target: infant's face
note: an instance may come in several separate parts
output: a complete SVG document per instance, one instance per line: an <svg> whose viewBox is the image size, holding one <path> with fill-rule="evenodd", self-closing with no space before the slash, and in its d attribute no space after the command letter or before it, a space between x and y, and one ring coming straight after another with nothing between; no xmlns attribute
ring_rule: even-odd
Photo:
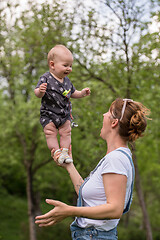
<svg viewBox="0 0 160 240"><path fill-rule="evenodd" d="M71 74L72 69L73 57L71 53L69 52L64 52L64 54L62 55L57 56L55 60L54 61L53 74L57 77L61 79L68 75L70 72Z"/></svg>

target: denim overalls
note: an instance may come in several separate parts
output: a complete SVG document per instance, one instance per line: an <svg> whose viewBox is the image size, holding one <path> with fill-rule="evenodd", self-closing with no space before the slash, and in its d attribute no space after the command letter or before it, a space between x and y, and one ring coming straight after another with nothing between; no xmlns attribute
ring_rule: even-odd
<svg viewBox="0 0 160 240"><path fill-rule="evenodd" d="M114 228L108 231L102 231L98 230L93 226L87 228L83 228L79 227L77 223L77 219L75 217L74 223L73 221L70 227L72 236L72 240L105 240L116 240L118 239L117 232L117 226ZM119 151L123 152L129 159L132 167L132 177L131 192L129 200L126 207L123 212L123 214L129 211L130 206L132 201L132 196L134 181L135 174L134 165L131 157L124 151L119 149L120 150L116 150ZM82 191L82 189L85 184L89 179L89 177L87 177L84 182L81 186L79 190L79 196L77 201L77 205L78 207L83 206ZM102 160L92 172L92 173L96 171L96 170L102 163L105 159L105 156Z"/></svg>

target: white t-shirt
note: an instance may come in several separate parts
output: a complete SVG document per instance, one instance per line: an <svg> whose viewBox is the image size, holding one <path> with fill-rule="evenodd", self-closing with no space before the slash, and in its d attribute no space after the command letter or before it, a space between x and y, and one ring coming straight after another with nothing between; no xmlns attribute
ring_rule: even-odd
<svg viewBox="0 0 160 240"><path fill-rule="evenodd" d="M127 178L126 192L124 210L128 202L130 196L132 179L132 167L130 161L127 156L123 153L116 150L120 149L124 151L130 155L131 157L131 152L129 148L125 148L121 147L109 153L102 159L100 161L95 169L90 173L90 177L89 179L85 184L82 189L83 206L90 207L105 204L107 201L104 188L103 181L103 174L108 173L113 173L125 175ZM84 228L92 226L99 230L108 231L116 227L120 219L102 220L97 220L85 218L77 218L77 222L80 227Z"/></svg>

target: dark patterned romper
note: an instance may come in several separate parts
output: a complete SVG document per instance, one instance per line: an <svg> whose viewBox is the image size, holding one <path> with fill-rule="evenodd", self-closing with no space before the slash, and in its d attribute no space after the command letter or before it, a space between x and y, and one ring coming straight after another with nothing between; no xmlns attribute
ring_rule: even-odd
<svg viewBox="0 0 160 240"><path fill-rule="evenodd" d="M76 89L75 88L67 76L64 78L64 82L62 83L55 79L50 72L47 72L41 76L36 87L37 89L43 83L47 83L47 89L45 94L42 98L41 102L40 115L40 122L43 128L48 124L48 123L53 122L58 129L61 125L62 125L68 120L72 121L71 120L71 113L72 109L71 106L71 102L69 101L71 94L73 94Z"/></svg>

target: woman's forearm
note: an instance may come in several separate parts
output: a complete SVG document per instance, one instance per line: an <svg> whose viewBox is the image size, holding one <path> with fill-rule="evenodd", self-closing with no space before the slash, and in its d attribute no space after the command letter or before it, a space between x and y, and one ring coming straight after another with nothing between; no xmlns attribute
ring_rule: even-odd
<svg viewBox="0 0 160 240"><path fill-rule="evenodd" d="M123 206L121 209L119 205L117 205L117 207L111 204L107 204L107 203L105 204L92 207L76 207L70 206L70 209L67 210L71 213L68 215L75 217L75 216L80 217L82 217L92 219L119 219L121 216L123 212Z"/></svg>
<svg viewBox="0 0 160 240"><path fill-rule="evenodd" d="M82 184L84 181L82 177L81 177L79 173L75 167L73 163L69 163L71 164L67 164L66 170L67 170L70 176L72 182L74 186L75 190L78 196L79 192L79 189Z"/></svg>
<svg viewBox="0 0 160 240"><path fill-rule="evenodd" d="M121 217L123 209L121 212L119 209L119 204L113 205L115 204L108 204L108 203L101 205L93 207L78 207L66 205L66 204L59 201L48 199L45 201L49 204L54 206L54 208L45 214L36 217L36 221L35 223L39 225L41 227L46 226L50 226L62 221L63 220L68 217L75 217L75 216L79 217L83 217L93 219L101 219L105 220L112 219L117 219Z"/></svg>

